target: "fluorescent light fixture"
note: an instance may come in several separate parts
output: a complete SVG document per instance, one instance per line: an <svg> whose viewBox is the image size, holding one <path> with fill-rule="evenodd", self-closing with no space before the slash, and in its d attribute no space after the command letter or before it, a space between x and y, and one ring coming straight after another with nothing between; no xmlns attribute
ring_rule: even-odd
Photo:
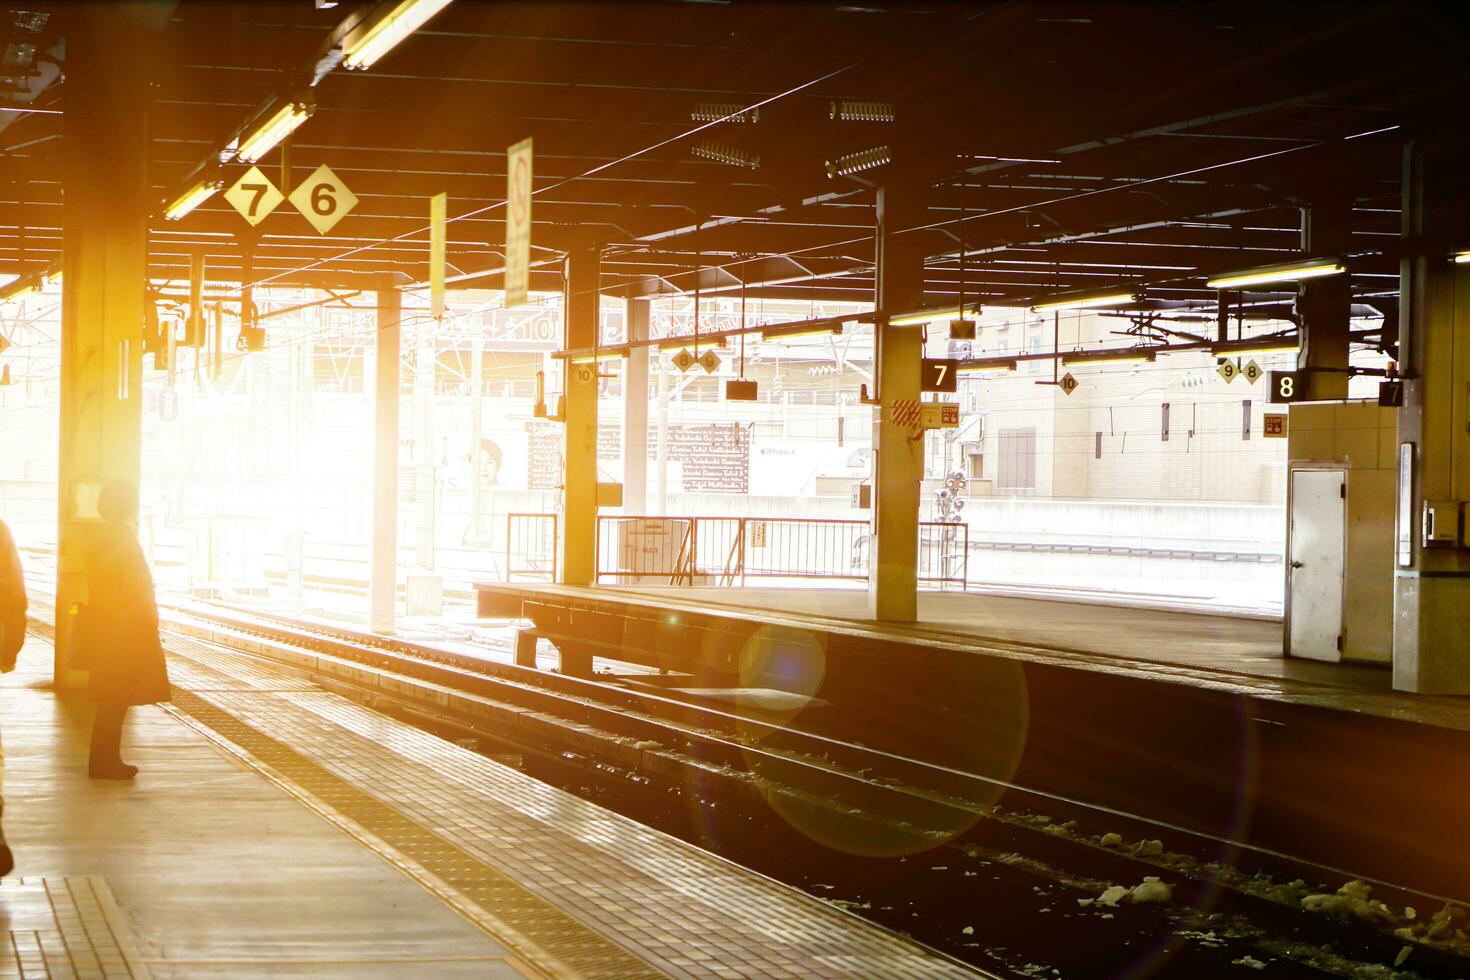
<svg viewBox="0 0 1470 980"><path fill-rule="evenodd" d="M1142 297L1139 292L1131 290L1110 290L1112 291L1069 294L1061 294L1033 306L1032 311L1038 313L1108 307L1128 304L1140 301Z"/></svg>
<svg viewBox="0 0 1470 980"><path fill-rule="evenodd" d="M446 6L451 0L389 0L375 8L376 16L370 15L345 37L343 47L344 54L343 65L349 69L367 69Z"/></svg>
<svg viewBox="0 0 1470 980"><path fill-rule="evenodd" d="M941 320L958 320L980 315L979 305L965 307L948 306L905 312L891 315L886 319L889 326L904 326L919 325Z"/></svg>
<svg viewBox="0 0 1470 980"><path fill-rule="evenodd" d="M611 361L628 357L630 352L625 349L613 349L591 353L579 353L570 355L568 359L573 364L589 364L604 361Z"/></svg>
<svg viewBox="0 0 1470 980"><path fill-rule="evenodd" d="M223 188L223 180L202 180L196 182L187 190L166 207L164 217L168 220L178 220L192 211Z"/></svg>
<svg viewBox="0 0 1470 980"><path fill-rule="evenodd" d="M1156 358L1156 350L1136 347L1134 348L1091 351L1075 351L1063 354L1061 360L1064 365L1135 362L1153 362Z"/></svg>
<svg viewBox="0 0 1470 980"><path fill-rule="evenodd" d="M1298 262L1266 266L1230 273L1207 281L1207 287L1214 289L1234 289L1248 286L1298 281L1342 274L1347 270L1339 259L1317 259Z"/></svg>
<svg viewBox="0 0 1470 980"><path fill-rule="evenodd" d="M1460 251L1453 256L1453 261L1457 264L1465 264L1470 263L1470 250Z"/></svg>
<svg viewBox="0 0 1470 980"><path fill-rule="evenodd" d="M837 324L788 329L775 329L761 331L760 335L761 341L776 342L808 337L841 335L844 326L840 323Z"/></svg>
<svg viewBox="0 0 1470 980"><path fill-rule="evenodd" d="M960 361L954 370L959 372L986 373L1014 372L1018 370L1018 358L993 357Z"/></svg>
<svg viewBox="0 0 1470 980"><path fill-rule="evenodd" d="M672 351L695 346L697 341L698 347L709 348L726 348L728 339L722 334L701 334L697 339L692 333L665 338L659 342L657 346L659 351Z"/></svg>
<svg viewBox="0 0 1470 980"><path fill-rule="evenodd" d="M1299 350L1301 345L1299 336L1294 334L1288 336L1252 338L1236 341L1228 341L1212 345L1211 352L1217 357L1238 356L1273 353Z"/></svg>
<svg viewBox="0 0 1470 980"><path fill-rule="evenodd" d="M234 155L240 162L251 163L256 162L308 119L314 112L314 103L305 99L299 99L281 105L273 111L261 112L256 118L263 121L252 124L247 132L240 137Z"/></svg>

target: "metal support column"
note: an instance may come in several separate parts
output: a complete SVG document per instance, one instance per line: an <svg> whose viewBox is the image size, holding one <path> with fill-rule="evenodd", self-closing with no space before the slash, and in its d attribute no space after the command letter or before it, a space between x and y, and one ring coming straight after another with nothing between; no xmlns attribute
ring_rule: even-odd
<svg viewBox="0 0 1470 980"><path fill-rule="evenodd" d="M469 474L471 521L464 543L474 547L492 547L492 536L488 533L484 513L484 492L485 486L483 441L483 378L484 347L483 334L477 328L472 336L470 378L470 431Z"/></svg>
<svg viewBox="0 0 1470 980"><path fill-rule="evenodd" d="M373 389L372 516L369 585L369 627L376 632L391 633L395 625L397 565L397 506L398 502L401 296L395 288L385 284L377 291L377 329L374 353Z"/></svg>
<svg viewBox="0 0 1470 980"><path fill-rule="evenodd" d="M1299 368L1308 369L1308 387L1311 400L1346 400L1348 393L1349 338L1351 302L1350 279L1346 274L1302 282L1298 288L1297 310L1301 318L1303 342L1298 362ZM1310 256L1334 256L1350 251L1351 201L1316 202L1301 210L1301 245L1303 253Z"/></svg>
<svg viewBox="0 0 1470 980"><path fill-rule="evenodd" d="M630 352L624 372L622 453L623 457L623 513L640 514L646 513L648 456L649 372L650 347L635 347ZM627 334L629 342L647 340L652 302L646 299L628 299L626 303Z"/></svg>
<svg viewBox="0 0 1470 980"><path fill-rule="evenodd" d="M419 326L414 370L413 409L415 425L414 451L415 541L415 563L421 570L432 571L435 567L436 475L433 416L434 404L436 363L435 336L422 322Z"/></svg>
<svg viewBox="0 0 1470 980"><path fill-rule="evenodd" d="M565 364L565 428L563 486L564 520L560 581L565 584L592 585L595 579L597 491L597 402L599 369L597 363ZM569 260L565 342L566 349L591 348L598 340L599 317L600 251L588 248L571 253Z"/></svg>
<svg viewBox="0 0 1470 980"><path fill-rule="evenodd" d="M88 602L88 589L107 586L86 581L86 558L101 525L96 506L100 487L113 480L139 483L141 464L141 364L147 260L148 183L147 178L147 73L137 69L149 59L153 37L130 5L83 5L67 26L67 109L62 119L63 267L58 495L58 548L54 680L58 688L79 683L84 675L72 669L70 611L74 604Z"/></svg>
<svg viewBox="0 0 1470 980"><path fill-rule="evenodd" d="M1406 149L1403 183L1403 233L1411 248L1400 265L1400 361L1405 374L1404 400L1398 419L1400 482L1394 607L1393 678L1397 690L1437 694L1470 694L1470 551L1463 547L1463 528L1449 540L1429 541L1430 520L1441 533L1458 526L1470 491L1470 309L1470 266L1452 264L1450 250L1470 248L1464 232L1470 212L1469 150L1414 143Z"/></svg>
<svg viewBox="0 0 1470 980"><path fill-rule="evenodd" d="M891 414L895 402L920 399L922 343L919 327L890 327L881 322L875 326L875 386L882 405L874 408L873 534L870 555L868 615L880 621L913 621L917 619L918 527L920 488L923 472L923 442L908 425L894 425ZM924 245L922 233L903 233L904 229L924 225L926 214L923 183L898 179L877 191L877 217L876 306L893 311L924 307Z"/></svg>

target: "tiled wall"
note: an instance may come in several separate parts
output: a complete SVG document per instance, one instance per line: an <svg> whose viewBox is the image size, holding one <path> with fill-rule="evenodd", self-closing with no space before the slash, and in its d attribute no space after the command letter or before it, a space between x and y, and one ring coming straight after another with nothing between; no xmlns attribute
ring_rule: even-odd
<svg viewBox="0 0 1470 980"><path fill-rule="evenodd" d="M1288 451L1291 467L1337 465L1347 470L1347 514L1344 597L1344 660L1390 663L1392 656L1393 552L1395 509L1396 461L1396 411L1369 401L1294 405L1289 408Z"/></svg>

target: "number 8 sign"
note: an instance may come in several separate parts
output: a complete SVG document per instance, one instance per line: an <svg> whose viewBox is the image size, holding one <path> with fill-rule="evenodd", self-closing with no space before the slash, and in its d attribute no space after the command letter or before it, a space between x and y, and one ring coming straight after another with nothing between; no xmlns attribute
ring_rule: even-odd
<svg viewBox="0 0 1470 980"><path fill-rule="evenodd" d="M326 234L337 224L340 219L354 209L358 199L326 164L317 168L309 178L294 189L288 199L316 229L321 234Z"/></svg>
<svg viewBox="0 0 1470 980"><path fill-rule="evenodd" d="M1307 396L1306 373L1299 371L1271 371L1270 376L1270 403L1287 403L1305 400Z"/></svg>

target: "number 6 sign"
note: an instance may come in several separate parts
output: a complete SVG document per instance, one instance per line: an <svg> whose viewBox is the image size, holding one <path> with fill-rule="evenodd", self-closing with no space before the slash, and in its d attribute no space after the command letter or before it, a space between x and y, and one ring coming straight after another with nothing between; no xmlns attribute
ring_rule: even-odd
<svg viewBox="0 0 1470 980"><path fill-rule="evenodd" d="M321 235L329 232L341 218L353 210L359 200L326 164L317 168L309 178L294 189L288 199L316 229Z"/></svg>

